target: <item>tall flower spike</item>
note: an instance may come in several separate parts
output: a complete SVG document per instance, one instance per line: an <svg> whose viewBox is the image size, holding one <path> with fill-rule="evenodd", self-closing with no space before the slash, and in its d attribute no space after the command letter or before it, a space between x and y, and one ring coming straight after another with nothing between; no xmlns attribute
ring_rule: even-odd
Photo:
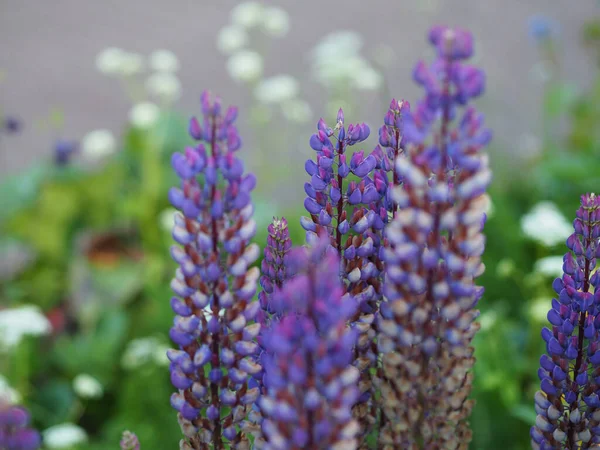
<svg viewBox="0 0 600 450"><path fill-rule="evenodd" d="M429 70L421 62L416 68L427 91L425 100L419 102L416 110L405 115L406 156L395 161L396 176L402 179L402 186L396 186L392 196L399 210L385 232L390 245L385 250L386 269L385 300L381 307L379 346L383 356L383 370L378 380L382 394L384 415L379 437L382 448L421 448L466 449L472 437L467 421L473 403L468 398L472 381L473 349L470 342L478 328L476 304L484 292L474 281L484 270L481 260L485 241L482 230L485 219L485 191L491 179L487 156L481 151L489 139L489 131L482 129L482 118L469 106L456 126L453 121L463 98L455 95L463 89L464 78L456 76L464 70L459 60L466 55L471 38L465 31L436 28L434 42L438 49L438 59ZM426 144L424 132L432 129L438 117L441 122L431 144Z"/></svg>
<svg viewBox="0 0 600 450"><path fill-rule="evenodd" d="M258 401L265 418L262 424L265 450L335 449L340 448L351 450L357 448L358 423L352 416L352 408L359 395L357 387L360 372L352 364L356 332L345 324L354 313L355 303L343 297L343 289L338 277L339 260L337 254L329 248L329 239L317 240L312 250L296 249L290 254L288 263L298 274L273 294L273 308L284 316L266 332L263 343L265 347L264 368L265 372L264 381L267 391Z"/></svg>
<svg viewBox="0 0 600 450"><path fill-rule="evenodd" d="M547 316L552 328L542 329L542 337L546 343L547 353L541 356L539 373L542 389L535 394L535 408L537 415L535 425L531 429L532 447L537 450L556 449L584 449L597 447L600 442L600 272L595 265L600 254L600 197L593 194L581 196L581 204L574 221L574 232L566 241L569 250L563 258L563 276L554 280L553 287L557 295Z"/></svg>
<svg viewBox="0 0 600 450"><path fill-rule="evenodd" d="M189 134L200 143L195 147L187 147L184 154L173 154L172 164L181 180L181 188L172 188L169 193L170 202L183 213L176 215L173 236L178 245L171 249L172 256L179 265L171 286L177 296L172 298L171 305L176 315L170 336L180 349L169 351L171 381L178 390L171 398L171 404L179 413L179 421L185 438L181 443L181 448L202 449L249 448L247 437L238 428L244 419L248 408L257 398L260 390L248 387L248 378L262 370L255 360L258 347L255 341L261 325L253 322L260 307L259 302L252 302L259 274L258 268L250 267L260 255L258 245L249 243L256 230L250 194L255 185L254 175L243 175L243 164L235 155L241 144L234 122L238 110L230 108L222 115L220 99L211 100L206 91L201 98L203 118L202 125L195 117L190 121Z"/></svg>
<svg viewBox="0 0 600 450"><path fill-rule="evenodd" d="M375 339L374 321L382 295L383 264L379 257L382 231L389 215L382 203L387 191L387 175L380 168L383 163L383 151L377 149L367 156L363 151L358 151L348 157L347 150L352 146L367 139L371 131L366 124L349 125L347 129L344 123L344 113L340 108L335 127L330 129L322 118L317 125L318 130L310 139L309 144L316 152L316 162L311 159L306 162L305 168L311 179L305 186L306 198L304 204L311 217L301 218L301 224L307 232L307 240L324 232L329 236L331 244L340 257L340 276L344 289L357 304L355 316L349 322L359 332L354 363L361 373L360 387L361 395L354 412L359 421L363 433L368 433L376 420L376 411L372 404L373 394L371 370L377 363L377 350Z"/></svg>
<svg viewBox="0 0 600 450"><path fill-rule="evenodd" d="M41 439L40 435L36 430L29 428L30 415L23 407L6 404L0 397L0 449L7 450L36 450L40 448L41 444Z"/></svg>

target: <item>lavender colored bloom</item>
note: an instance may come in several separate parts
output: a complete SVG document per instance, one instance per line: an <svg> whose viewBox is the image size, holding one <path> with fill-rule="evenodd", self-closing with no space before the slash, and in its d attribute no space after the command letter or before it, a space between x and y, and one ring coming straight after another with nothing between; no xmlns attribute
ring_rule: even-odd
<svg viewBox="0 0 600 450"><path fill-rule="evenodd" d="M138 438L135 434L129 431L123 431L122 438L120 442L120 446L121 450L140 450L141 446Z"/></svg>
<svg viewBox="0 0 600 450"><path fill-rule="evenodd" d="M54 148L54 161L56 165L60 166L67 165L70 161L71 157L75 154L78 149L78 143L74 141L69 141L60 139L55 143Z"/></svg>
<svg viewBox="0 0 600 450"><path fill-rule="evenodd" d="M15 117L11 116L6 116L4 119L3 127L5 131L9 134L11 134L16 133L20 131L22 127L22 124L20 120Z"/></svg>
<svg viewBox="0 0 600 450"><path fill-rule="evenodd" d="M539 375L542 389L535 394L536 424L531 428L532 448L537 449L585 449L595 447L600 443L600 342L600 273L595 265L600 253L600 197L594 194L588 194L581 197L581 205L573 222L574 232L566 241L569 250L563 258L563 276L554 280L553 287L557 295L547 316L552 329L544 328L541 334L547 346L547 353L541 356Z"/></svg>
<svg viewBox="0 0 600 450"><path fill-rule="evenodd" d="M235 107L222 114L220 99L211 100L207 91L201 97L203 121L190 120L190 135L200 142L197 146L186 148L185 153L173 154L172 164L181 180L181 188L172 188L169 194L170 202L183 214L176 215L173 237L180 246L173 246L171 254L179 266L171 286L176 295L170 302L176 315L170 336L180 350L169 350L171 381L178 390L171 398L171 404L179 413L178 418L185 438L181 443L182 448L203 449L207 448L222 449L226 445L232 448L248 448L248 439L239 428L258 393L258 388L248 386L248 378L262 370L254 360L259 347L254 339L261 325L253 323L260 305L251 301L255 294L259 270L251 266L259 256L259 246L249 243L256 230L250 194L256 183L254 175L243 175L243 162L234 155L242 144L233 123L237 115Z"/></svg>
<svg viewBox="0 0 600 450"><path fill-rule="evenodd" d="M380 331L378 346L383 354L383 367L376 381L381 389L384 416L379 437L381 445L393 448L467 448L471 435L467 420L473 404L468 398L472 381L473 351L471 340L478 329L476 305L484 291L474 283L484 269L481 259L485 242L482 229L485 218L485 191L491 179L487 156L481 151L489 139L489 131L482 128L483 118L470 106L459 117L459 107L481 92L483 85L466 86L465 73L476 74L476 83L482 82L483 74L477 69L464 66L461 61L472 54L472 37L465 31L434 27L429 38L437 48L438 58L430 68L419 62L415 71L417 81L426 88L425 98L404 115L405 156L395 159L394 171L403 184L394 186L392 199L399 209L386 230L387 245L383 252L386 265L385 300L381 305L378 327ZM426 138L439 122L439 130L429 144Z"/></svg>
<svg viewBox="0 0 600 450"><path fill-rule="evenodd" d="M29 413L23 407L6 404L0 398L0 449L7 450L36 450L40 448L41 444L41 438L39 433L28 426L30 419Z"/></svg>
<svg viewBox="0 0 600 450"><path fill-rule="evenodd" d="M298 274L273 294L273 308L284 316L265 333L263 344L266 350L264 362L266 394L262 396L259 402L264 418L262 425L264 442L261 447L266 450L327 449L336 448L353 449L357 447L358 422L353 418L352 408L359 396L358 383L360 375L358 369L352 365L356 331L347 327L346 322L354 315L355 303L348 299L338 277L339 258L329 245L329 239L325 238L315 242L311 250L297 249L290 254L289 264Z"/></svg>
<svg viewBox="0 0 600 450"><path fill-rule="evenodd" d="M350 293L353 301L357 302L356 314L349 321L359 334L354 364L361 372L360 390L361 396L354 412L364 433L368 433L376 420L376 410L373 404L373 391L370 369L377 365L377 348L375 342L374 320L382 295L383 263L379 256L382 240L383 229L389 217L385 204L388 184L383 151L379 147L369 154L359 150L348 156L348 149L367 138L371 132L366 124L350 124L346 129L343 110L339 109L335 128L330 128L322 118L317 125L317 132L309 139L309 144L316 152L316 161L308 160L304 168L312 178L305 186L306 197L304 205L311 216L302 218L301 224L307 233L307 241L324 232L329 236L331 245L337 252L341 261L339 274L345 293Z"/></svg>

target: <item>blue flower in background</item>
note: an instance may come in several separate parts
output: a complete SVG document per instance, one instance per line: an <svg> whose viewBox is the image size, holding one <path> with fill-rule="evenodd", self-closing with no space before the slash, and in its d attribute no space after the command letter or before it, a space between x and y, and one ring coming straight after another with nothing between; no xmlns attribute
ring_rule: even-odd
<svg viewBox="0 0 600 450"><path fill-rule="evenodd" d="M559 29L559 24L552 19L542 15L535 15L530 18L528 24L528 31L531 38L538 42L543 41L554 38L558 35Z"/></svg>

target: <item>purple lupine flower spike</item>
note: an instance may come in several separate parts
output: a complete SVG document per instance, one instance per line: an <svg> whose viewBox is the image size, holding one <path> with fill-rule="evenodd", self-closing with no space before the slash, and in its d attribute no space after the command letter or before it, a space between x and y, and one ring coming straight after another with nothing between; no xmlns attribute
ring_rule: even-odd
<svg viewBox="0 0 600 450"><path fill-rule="evenodd" d="M563 276L554 280L553 287L557 295L547 316L552 327L542 329L542 336L547 346L547 353L541 356L539 375L542 389L535 394L536 423L531 429L532 447L537 450L556 449L585 449L597 447L600 443L600 323L600 272L596 266L597 259L600 255L600 197L594 194L588 194L581 197L581 204L573 223L575 232L565 241L569 250L563 258Z"/></svg>
<svg viewBox="0 0 600 450"><path fill-rule="evenodd" d="M456 97L464 89L462 73L467 70L460 61L470 55L472 39L465 31L435 28L430 38L438 50L438 60L429 68L420 63L415 71L417 80L426 88L426 98L404 117L405 157L396 159L394 168L403 185L394 187L392 198L399 209L386 230L388 245L383 253L386 264L385 300L381 306L379 347L383 355L383 369L378 381L383 401L383 416L379 439L383 448L420 448L467 449L471 438L468 420L473 402L469 398L474 360L471 340L478 329L476 305L484 291L474 283L484 269L481 259L485 242L482 229L487 203L486 189L491 180L487 156L481 151L489 140L490 132L482 128L482 117L469 107L455 124L464 97ZM436 118L440 118L439 129L430 144L425 137L437 125Z"/></svg>
<svg viewBox="0 0 600 450"><path fill-rule="evenodd" d="M383 153L379 148L368 154L361 150L348 155L349 148L369 137L370 130L366 124L351 124L346 128L343 111L339 109L336 126L332 129L321 119L317 125L317 132L310 139L309 144L316 152L316 161L307 160L305 168L311 179L305 186L306 197L304 205L311 216L301 218L301 224L307 233L307 240L324 232L329 236L331 245L337 252L341 261L339 274L345 292L351 293L351 300L358 302L356 312L349 322L359 332L354 363L361 373L360 387L361 395L354 411L364 434L368 433L376 420L376 411L373 406L373 391L370 369L377 365L377 348L375 342L374 320L382 295L383 263L379 257L382 239L382 232L388 216L382 202L387 194L387 175L381 170Z"/></svg>
<svg viewBox="0 0 600 450"><path fill-rule="evenodd" d="M41 436L37 431L29 427L30 417L26 409L22 407L5 403L0 397L0 448L4 450L38 450L41 446Z"/></svg>
<svg viewBox="0 0 600 450"><path fill-rule="evenodd" d="M272 223L268 227L268 233L267 244L264 250L264 258L261 265L261 274L260 283L262 290L259 294L259 300L261 307L256 320L261 324L263 331L267 327L270 317L274 312L270 304L271 297L276 289L280 289L285 281L291 277L291 270L285 263L286 255L292 247L292 243L290 238L287 220L283 217L280 219L274 218Z"/></svg>
<svg viewBox="0 0 600 450"><path fill-rule="evenodd" d="M255 340L261 325L253 322L260 307L259 302L252 302L259 274L258 268L250 267L260 255L258 245L249 243L256 230L250 194L256 181L253 175L243 175L243 162L234 155L241 145L234 123L237 113L235 108L230 108L222 115L220 99L212 100L206 91L200 99L204 117L202 123L194 118L190 122L190 136L201 142L195 147L187 147L184 153L174 153L172 160L173 166L181 180L181 188L171 188L169 195L171 203L183 213L176 216L173 237L180 246L173 246L171 254L179 266L171 286L176 295L170 302L176 315L170 336L180 349L168 351L172 383L179 390L171 397L171 404L178 412L179 423L185 436L180 448L200 449L249 448L248 438L239 429L251 404L256 400L259 390L248 386L248 378L262 370L256 360L258 346Z"/></svg>
<svg viewBox="0 0 600 450"><path fill-rule="evenodd" d="M273 295L273 308L284 317L265 333L263 344L266 348L264 363L266 393L259 401L264 417L262 428L265 441L262 447L266 450L276 450L325 449L342 448L351 450L357 448L358 423L353 417L352 408L359 395L357 384L360 375L358 369L352 365L356 331L345 324L353 315L356 304L348 299L338 277L339 259L336 252L331 249L328 237L314 242L313 249L293 249L287 263L298 273Z"/></svg>
<svg viewBox="0 0 600 450"><path fill-rule="evenodd" d="M121 450L140 450L141 448L139 440L137 436L133 433L129 431L124 431L120 442L120 446Z"/></svg>

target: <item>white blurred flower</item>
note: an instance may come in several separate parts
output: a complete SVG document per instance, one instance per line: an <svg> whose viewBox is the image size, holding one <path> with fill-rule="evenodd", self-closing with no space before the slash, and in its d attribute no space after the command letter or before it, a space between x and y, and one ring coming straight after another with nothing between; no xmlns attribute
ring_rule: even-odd
<svg viewBox="0 0 600 450"><path fill-rule="evenodd" d="M53 330L49 321L38 307L33 305L25 305L23 306L0 310L0 347L4 346L10 348L16 346L26 335L36 336L47 335Z"/></svg>
<svg viewBox="0 0 600 450"><path fill-rule="evenodd" d="M334 59L341 59L340 55L351 56L358 54L363 46L363 41L361 36L354 31L340 30L331 33L325 36L313 49L311 53L317 62L323 62L333 58Z"/></svg>
<svg viewBox="0 0 600 450"><path fill-rule="evenodd" d="M227 68L230 75L235 81L249 82L254 81L260 78L263 72L263 61L261 55L254 51L246 50L242 50L232 55L227 62Z"/></svg>
<svg viewBox="0 0 600 450"><path fill-rule="evenodd" d="M167 367L171 364L167 356L167 352L171 347L163 344L156 347L154 351L153 358L154 361L158 366Z"/></svg>
<svg viewBox="0 0 600 450"><path fill-rule="evenodd" d="M554 203L546 201L535 204L532 210L521 218L521 228L524 234L529 238L537 241L546 246L552 246L560 243L564 243L569 235L573 232L571 224L565 218L558 209Z"/></svg>
<svg viewBox="0 0 600 450"><path fill-rule="evenodd" d="M283 37L289 32L290 26L288 13L284 9L277 7L267 7L262 15L262 27L266 33L274 37Z"/></svg>
<svg viewBox="0 0 600 450"><path fill-rule="evenodd" d="M530 301L529 308L529 314L530 318L537 322L547 322L547 314L551 306L551 303L549 299L544 297L540 297L534 299Z"/></svg>
<svg viewBox="0 0 600 450"><path fill-rule="evenodd" d="M258 101L264 103L269 104L280 103L295 98L299 91L299 83L292 75L282 74L261 80L255 89L254 94Z"/></svg>
<svg viewBox="0 0 600 450"><path fill-rule="evenodd" d="M174 208L167 208L161 212L159 218L159 222L164 231L171 232L174 225L174 218L178 211Z"/></svg>
<svg viewBox="0 0 600 450"><path fill-rule="evenodd" d="M485 331L491 329L497 321L498 315L494 310L488 310L480 315L479 320L480 326L482 331Z"/></svg>
<svg viewBox="0 0 600 450"><path fill-rule="evenodd" d="M563 265L563 256L550 256L539 259L535 262L534 267L534 271L546 276L551 277L560 277L564 271L562 269Z"/></svg>
<svg viewBox="0 0 600 450"><path fill-rule="evenodd" d="M376 70L370 66L365 64L361 69L354 73L354 84L358 89L367 90L375 90L379 88L383 82L383 78L381 74Z"/></svg>
<svg viewBox="0 0 600 450"><path fill-rule="evenodd" d="M146 88L150 94L159 98L164 101L171 102L180 98L181 94L181 84L178 77L172 73L168 72L158 72L149 77L146 82Z"/></svg>
<svg viewBox="0 0 600 450"><path fill-rule="evenodd" d="M155 125L160 115L160 108L156 104L149 102L141 102L132 107L129 113L129 119L131 124L135 127L142 129L148 129Z"/></svg>
<svg viewBox="0 0 600 450"><path fill-rule="evenodd" d="M76 394L80 397L86 399L95 399L103 397L103 386L97 379L92 376L88 374L83 373L76 376L73 381L73 388Z"/></svg>
<svg viewBox="0 0 600 450"><path fill-rule="evenodd" d="M312 115L312 111L310 105L306 101L299 99L291 99L291 100L284 102L282 106L283 113L286 119L292 122L301 123L306 123L311 119Z"/></svg>
<svg viewBox="0 0 600 450"><path fill-rule="evenodd" d="M82 154L86 157L92 159L99 159L107 156L115 152L116 148L116 141L111 131L104 129L100 129L88 133L82 140L81 146Z"/></svg>
<svg viewBox="0 0 600 450"><path fill-rule="evenodd" d="M144 67L144 61L142 55L135 53L125 52L121 64L120 73L125 76L129 76L134 75L142 71Z"/></svg>
<svg viewBox="0 0 600 450"><path fill-rule="evenodd" d="M246 1L234 7L231 11L231 22L242 27L251 28L257 26L261 21L263 13L263 7L260 3L253 1Z"/></svg>
<svg viewBox="0 0 600 450"><path fill-rule="evenodd" d="M230 54L241 49L248 43L249 39L247 32L242 26L230 25L222 28L219 32L217 38L217 47L223 54Z"/></svg>
<svg viewBox="0 0 600 450"><path fill-rule="evenodd" d="M4 401L11 405L19 403L21 401L21 397L19 393L9 385L8 380L0 374L0 402Z"/></svg>
<svg viewBox="0 0 600 450"><path fill-rule="evenodd" d="M135 339L129 342L122 357L121 362L122 367L127 370L134 370L145 364L152 362L162 364L164 362L157 353L164 351L168 348L160 339L152 336Z"/></svg>
<svg viewBox="0 0 600 450"><path fill-rule="evenodd" d="M175 72L179 70L180 66L179 61L176 55L172 51L168 50L160 49L162 50L156 50L150 54L150 66L154 71L161 72Z"/></svg>
<svg viewBox="0 0 600 450"><path fill-rule="evenodd" d="M113 47L110 47L105 49L98 54L96 58L96 66L101 73L108 75L115 75L120 73L124 56L126 52L122 49Z"/></svg>
<svg viewBox="0 0 600 450"><path fill-rule="evenodd" d="M64 423L48 428L42 432L45 448L52 449L67 449L87 442L88 437L84 429L72 423Z"/></svg>

